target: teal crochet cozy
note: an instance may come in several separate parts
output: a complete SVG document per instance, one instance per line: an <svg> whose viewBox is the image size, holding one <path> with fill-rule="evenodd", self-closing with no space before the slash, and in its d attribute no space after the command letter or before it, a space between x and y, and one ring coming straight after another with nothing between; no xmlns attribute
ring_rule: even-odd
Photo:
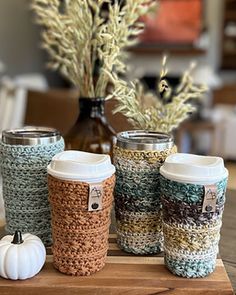
<svg viewBox="0 0 236 295"><path fill-rule="evenodd" d="M1 170L3 181L3 193L6 216L6 231L11 234L12 234L17 230L34 234L41 238L45 245L51 245L51 226L50 209L48 199L47 176L47 166L54 155L64 150L64 141L62 138L58 141L50 144L43 144L30 146L26 145L11 145L0 142L0 158Z"/></svg>
<svg viewBox="0 0 236 295"><path fill-rule="evenodd" d="M225 193L227 182L226 178L216 184L217 197L215 210L212 212L205 212L202 210L204 197L204 186L193 184L176 182L165 178L161 175L160 179L161 187L161 195L163 215L163 226L164 242L165 262L166 266L175 274L181 276L191 278L203 277L213 272L215 268L217 254L220 235L221 222L224 207L225 197Z"/></svg>

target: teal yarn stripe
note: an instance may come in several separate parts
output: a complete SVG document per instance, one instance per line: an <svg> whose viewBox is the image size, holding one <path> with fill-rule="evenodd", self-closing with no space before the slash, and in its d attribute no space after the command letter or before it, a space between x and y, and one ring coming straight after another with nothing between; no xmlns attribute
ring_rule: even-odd
<svg viewBox="0 0 236 295"><path fill-rule="evenodd" d="M64 140L61 138L58 142L45 145L24 146L22 145L10 145L0 142L0 164L3 183L3 194L6 217L6 231L12 235L16 230L20 230L24 233L28 232L36 235L40 237L46 246L52 244L51 233L51 223L50 208L48 200L47 175L47 166L54 155L64 150Z"/></svg>
<svg viewBox="0 0 236 295"><path fill-rule="evenodd" d="M204 186L202 185L191 184L187 183L183 183L167 179L160 175L161 193L164 198L168 198L172 200L177 200L185 203L194 205L195 204L202 204L203 199L204 195ZM225 194L227 181L227 177L216 184L217 186L217 203L224 203L225 201Z"/></svg>
<svg viewBox="0 0 236 295"><path fill-rule="evenodd" d="M115 190L116 194L120 195L124 194L136 198L145 198L149 199L152 198L160 201L160 194L159 171L154 172L152 171L148 172L138 171L134 172L121 170L116 168L116 180L117 178Z"/></svg>
<svg viewBox="0 0 236 295"><path fill-rule="evenodd" d="M200 260L195 259L191 260L175 259L169 257L165 253L164 260L165 264L170 271L174 274L180 276L188 278L199 278L204 277L208 275L214 271L216 263L216 256L212 258L213 257L206 259L198 259Z"/></svg>

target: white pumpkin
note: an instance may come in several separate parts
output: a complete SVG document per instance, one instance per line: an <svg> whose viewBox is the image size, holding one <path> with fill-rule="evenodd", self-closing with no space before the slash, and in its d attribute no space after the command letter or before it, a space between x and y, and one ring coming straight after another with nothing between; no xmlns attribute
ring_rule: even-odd
<svg viewBox="0 0 236 295"><path fill-rule="evenodd" d="M46 252L45 247L42 242L40 238L34 235L28 233L21 235L21 231L16 231L14 236L8 235L4 237L0 240L0 274L3 278L15 280L19 279L22 280L33 277L35 275L40 271L45 262L46 258Z"/></svg>

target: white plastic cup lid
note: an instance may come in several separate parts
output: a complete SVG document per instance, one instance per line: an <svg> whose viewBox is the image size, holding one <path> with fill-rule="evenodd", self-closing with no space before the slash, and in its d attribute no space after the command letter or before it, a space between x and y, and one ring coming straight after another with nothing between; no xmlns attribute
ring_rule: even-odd
<svg viewBox="0 0 236 295"><path fill-rule="evenodd" d="M219 157L207 156L201 156L192 154L180 153L176 153L167 157L163 165L160 169L160 174L166 178L174 181L187 183L198 184L203 185L214 184L228 176L228 170L224 167L224 163L223 159Z"/></svg>
<svg viewBox="0 0 236 295"><path fill-rule="evenodd" d="M100 182L111 176L115 173L115 166L111 164L111 160L109 155L91 153L79 151L69 150L57 154L53 157L51 162L47 168L48 174L60 179L69 180L74 180L91 183L95 183Z"/></svg>

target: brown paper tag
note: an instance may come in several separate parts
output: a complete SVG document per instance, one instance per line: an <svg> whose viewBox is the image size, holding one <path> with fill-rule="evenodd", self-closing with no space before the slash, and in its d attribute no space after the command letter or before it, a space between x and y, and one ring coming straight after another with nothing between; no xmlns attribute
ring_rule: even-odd
<svg viewBox="0 0 236 295"><path fill-rule="evenodd" d="M215 212L216 210L217 193L217 189L216 185L206 185L204 186L205 190L205 193L203 202L202 211L204 213Z"/></svg>
<svg viewBox="0 0 236 295"><path fill-rule="evenodd" d="M102 205L103 191L103 187L101 183L90 184L89 187L89 196L88 207L88 211L97 211L102 209Z"/></svg>

